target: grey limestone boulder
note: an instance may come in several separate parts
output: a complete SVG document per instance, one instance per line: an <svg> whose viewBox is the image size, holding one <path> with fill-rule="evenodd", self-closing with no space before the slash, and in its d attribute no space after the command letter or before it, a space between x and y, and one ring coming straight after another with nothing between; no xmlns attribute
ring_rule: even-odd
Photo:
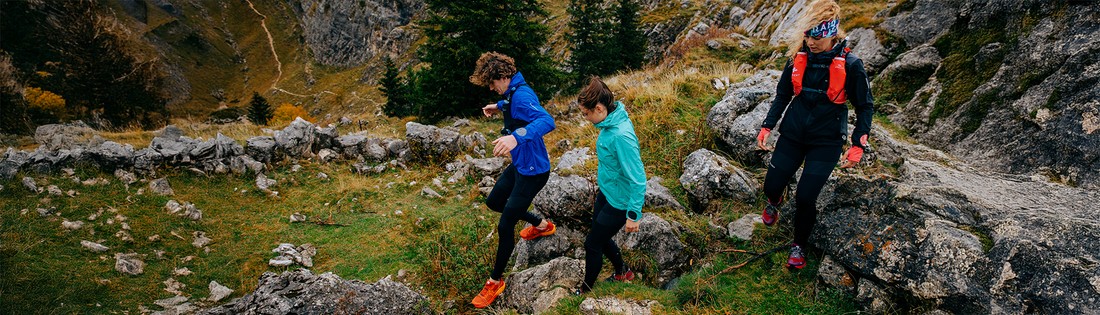
<svg viewBox="0 0 1100 315"><path fill-rule="evenodd" d="M263 163L270 163L275 160L276 152L276 143L273 137L257 136L247 140L246 152L248 156L257 161Z"/></svg>
<svg viewBox="0 0 1100 315"><path fill-rule="evenodd" d="M569 151L563 154L558 160L555 170L570 170L574 167L579 166L583 166L587 160L592 157L588 154L589 148L587 147L581 147Z"/></svg>
<svg viewBox="0 0 1100 315"><path fill-rule="evenodd" d="M637 250L645 252L649 258L653 259L661 271L653 280L657 283L663 284L673 279L676 275L676 267L684 263L686 258L684 251L686 245L680 241L675 230L669 222L652 213L644 213L640 223L638 232L625 232L621 231L612 238L623 250Z"/></svg>
<svg viewBox="0 0 1100 315"><path fill-rule="evenodd" d="M150 182L150 191L159 195L164 196L169 195L173 195L174 192L167 178L160 178Z"/></svg>
<svg viewBox="0 0 1100 315"><path fill-rule="evenodd" d="M710 201L720 198L727 198L750 203L756 200L756 189L760 186L750 174L732 165L725 158L705 149L699 149L689 155L684 162L684 172L679 179L680 183L697 202L699 206L706 206Z"/></svg>
<svg viewBox="0 0 1100 315"><path fill-rule="evenodd" d="M528 266L542 264L550 261L558 257L569 256L574 253L579 249L583 252L583 243L586 236L585 234L561 225L557 225L555 234L539 237L532 240L520 239L517 243L513 252L514 260L514 269L524 269ZM530 226L530 224L525 224L524 228Z"/></svg>
<svg viewBox="0 0 1100 315"><path fill-rule="evenodd" d="M81 242L82 247L83 247L88 250L94 252L104 252L108 250L109 250L109 248L103 245L94 242L83 240Z"/></svg>
<svg viewBox="0 0 1100 315"><path fill-rule="evenodd" d="M556 288L565 288L569 289L577 287L583 280L584 268L584 261L565 257L559 257L547 263L525 270L509 274L505 279L506 286L504 290L494 303L508 309L513 309L521 313L530 313L534 311L534 302L544 295L555 294L550 292Z"/></svg>
<svg viewBox="0 0 1100 315"><path fill-rule="evenodd" d="M646 187L644 207L655 208L671 208L677 210L685 210L687 209L676 200L669 189L660 184L664 179L658 176L652 176L646 183Z"/></svg>
<svg viewBox="0 0 1100 315"><path fill-rule="evenodd" d="M9 147L3 160L0 160L0 179L5 179L3 180L11 179L29 161L28 154L24 151L16 151Z"/></svg>
<svg viewBox="0 0 1100 315"><path fill-rule="evenodd" d="M653 308L662 305L658 302L653 300L645 300L639 301L631 299L621 299L614 296L605 296L596 298L587 298L580 304L579 309L581 313L587 315L610 314L637 315L647 315L654 314Z"/></svg>
<svg viewBox="0 0 1100 315"><path fill-rule="evenodd" d="M277 274L269 271L261 275L256 290L240 298L233 299L229 303L199 312L198 314L266 314L281 315L298 314L305 315L336 314L340 313L381 315L386 314L432 314L432 310L426 305L427 298L400 283L394 282L387 277L373 283L368 283L358 280L345 280L332 273L315 275L304 268Z"/></svg>
<svg viewBox="0 0 1100 315"><path fill-rule="evenodd" d="M741 82L731 84L722 100L715 104L707 115L707 123L710 128L716 131L720 139L730 147L734 158L750 164L763 164L763 152L756 147L756 137L758 133L770 107L781 72L773 70L764 70L757 73ZM778 137L778 132L772 132L772 142Z"/></svg>
<svg viewBox="0 0 1100 315"><path fill-rule="evenodd" d="M107 141L90 151L92 158L102 166L107 168L128 167L133 164L134 149L132 145L128 144L123 145L112 141Z"/></svg>
<svg viewBox="0 0 1100 315"><path fill-rule="evenodd" d="M315 142L319 141L316 132L315 125L298 117L289 125L282 130L278 130L274 131L273 136L277 149L282 151L289 157L295 158L312 156L312 149Z"/></svg>
<svg viewBox="0 0 1100 315"><path fill-rule="evenodd" d="M43 125L36 128L34 136L34 140L44 149L50 151L55 151L63 149L73 149L85 145L90 138L98 133L82 121L75 122L66 124L53 124Z"/></svg>
<svg viewBox="0 0 1100 315"><path fill-rule="evenodd" d="M874 29L862 28L858 28L853 30L848 31L849 45L852 54L858 57L863 61L865 69L871 76L875 75L889 60L887 56L889 52L876 37Z"/></svg>
<svg viewBox="0 0 1100 315"><path fill-rule="evenodd" d="M424 125L413 122L409 122L405 124L406 130L406 139L410 150L417 159L424 159L443 158L457 156L462 149L459 141L460 135L457 131L428 125Z"/></svg>
<svg viewBox="0 0 1100 315"><path fill-rule="evenodd" d="M956 313L1023 313L1030 309L1048 313L1070 313L1100 310L1100 292L1095 271L1078 262L1100 261L1095 253L1100 252L1100 224L1100 214L1094 210L1100 199L1098 192L1048 182L1044 179L977 171L964 165L952 166L907 157L900 169L901 177L897 179L881 176L869 178L844 174L833 179L819 201L821 211L810 242L829 253L840 264L876 284L885 285L887 290L902 290L943 310Z"/></svg>
<svg viewBox="0 0 1100 315"><path fill-rule="evenodd" d="M818 284L824 284L817 287L822 288L830 288L835 289L847 296L855 296L857 292L857 287L859 278L852 274L849 270L839 263L829 255L825 255L821 261L818 270Z"/></svg>
<svg viewBox="0 0 1100 315"><path fill-rule="evenodd" d="M510 165L510 161L502 157L490 157L492 158L473 159L469 160L473 171L479 174L487 176L495 176L501 173Z"/></svg>
<svg viewBox="0 0 1100 315"><path fill-rule="evenodd" d="M930 42L946 33L955 22L957 18L957 3L966 1L932 0L917 0L912 11L902 12L894 16L886 18L879 26L885 30L903 38L910 47L918 46Z"/></svg>
<svg viewBox="0 0 1100 315"><path fill-rule="evenodd" d="M577 175L561 176L552 172L545 186L535 197L533 201L535 208L547 218L559 225L569 226L575 229L579 229L591 220L591 216L595 194L597 190L596 185L583 177Z"/></svg>

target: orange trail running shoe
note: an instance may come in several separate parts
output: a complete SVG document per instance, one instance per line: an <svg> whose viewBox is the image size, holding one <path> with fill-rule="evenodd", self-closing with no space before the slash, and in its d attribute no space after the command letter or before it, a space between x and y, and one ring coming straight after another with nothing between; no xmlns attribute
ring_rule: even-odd
<svg viewBox="0 0 1100 315"><path fill-rule="evenodd" d="M544 229L539 229L534 226L527 227L521 230L520 234L521 238L530 240L536 238L540 236L546 236L551 235L555 233L556 229L555 225L551 222L547 220L547 227Z"/></svg>
<svg viewBox="0 0 1100 315"><path fill-rule="evenodd" d="M494 299L504 290L505 284L503 280L499 281L494 285L491 281L487 281L483 289L472 301L473 305L478 308L482 308L486 307L491 304Z"/></svg>

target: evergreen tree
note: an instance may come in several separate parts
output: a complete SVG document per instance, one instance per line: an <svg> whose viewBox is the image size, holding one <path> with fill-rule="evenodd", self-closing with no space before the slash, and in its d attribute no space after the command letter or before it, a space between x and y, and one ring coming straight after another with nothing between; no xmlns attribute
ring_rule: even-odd
<svg viewBox="0 0 1100 315"><path fill-rule="evenodd" d="M430 65L427 69L410 73L406 81L410 86L407 95L416 115L430 122L449 116L464 116L476 113L483 105L501 98L486 87L475 86L469 81L477 60L482 53L493 51L513 57L517 68L537 92L549 94L556 92L561 81L561 76L550 58L538 51L548 40L549 28L540 22L548 15L537 0L428 0L430 16L420 24L428 41L419 48L420 60Z"/></svg>
<svg viewBox="0 0 1100 315"><path fill-rule="evenodd" d="M250 104L248 117L255 125L267 125L270 120L273 116L273 110L265 98L261 96L258 92L254 92Z"/></svg>
<svg viewBox="0 0 1100 315"><path fill-rule="evenodd" d="M636 15L640 7L634 0L620 0L607 8L603 8L603 0L572 0L567 10L572 16L567 26L572 30L566 34L566 39L572 46L572 53L569 63L571 67L575 84L583 84L590 75L606 76L622 70L641 68L644 62L645 46L645 39L639 30Z"/></svg>
<svg viewBox="0 0 1100 315"><path fill-rule="evenodd" d="M566 25L572 30L564 36L572 46L572 53L569 63L573 71L575 84L582 84L583 79L593 75L603 76L612 73L617 69L615 52L611 50L611 32L610 13L602 7L604 0L571 0L567 11L572 17Z"/></svg>
<svg viewBox="0 0 1100 315"><path fill-rule="evenodd" d="M619 0L615 13L617 22L614 26L612 46L617 50L614 54L619 62L617 70L629 70L640 69L643 65L645 61L646 46L646 39L642 31L640 31L637 19L637 13L640 9L640 5L634 0Z"/></svg>
<svg viewBox="0 0 1100 315"><path fill-rule="evenodd" d="M385 67L385 71L381 79L379 79L379 90L387 97L387 101L382 107L383 111L387 116L396 117L401 117L408 116L413 114L407 95L408 83L402 82L399 76L400 74L396 66L390 58L386 58L384 62Z"/></svg>
<svg viewBox="0 0 1100 315"><path fill-rule="evenodd" d="M83 0L49 3L57 16L47 19L48 33L55 40L49 41L50 48L60 54L60 63L45 67L51 74L41 87L48 90L57 91L66 101L69 112L77 113L76 117L92 117L93 123L102 128L111 127L123 127L136 124L146 127L153 127L162 123L166 114L166 94L163 87L164 74L158 69L159 61L154 57L146 56L129 37L129 33L122 24L111 16L100 13L99 2Z"/></svg>

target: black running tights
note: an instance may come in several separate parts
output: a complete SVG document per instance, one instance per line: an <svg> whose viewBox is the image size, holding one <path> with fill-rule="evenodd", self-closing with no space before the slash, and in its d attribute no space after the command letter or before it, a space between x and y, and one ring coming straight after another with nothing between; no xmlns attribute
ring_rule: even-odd
<svg viewBox="0 0 1100 315"><path fill-rule="evenodd" d="M545 186L549 177L549 172L531 176L519 174L513 164L500 175L486 200L486 204L491 210L502 213L497 227L498 241L497 254L491 276L493 280L501 280L508 261L515 247L515 224L522 220L536 226L542 222L541 218L527 211L537 193Z"/></svg>
<svg viewBox="0 0 1100 315"><path fill-rule="evenodd" d="M612 239L626 223L626 211L614 208L609 204L601 191L597 196L594 207L591 229L585 241L586 256L584 284L589 291L594 285L598 278L603 265L603 257L607 256L617 272L625 272L625 264L618 246Z"/></svg>
<svg viewBox="0 0 1100 315"><path fill-rule="evenodd" d="M824 185L840 157L842 146L837 145L825 146L804 145L781 137L778 141L769 164L763 188L768 199L777 203L781 202L783 190L801 165L805 162L802 174L798 181L795 193L796 213L793 219L794 231L794 243L805 247L815 224L817 214L816 201Z"/></svg>

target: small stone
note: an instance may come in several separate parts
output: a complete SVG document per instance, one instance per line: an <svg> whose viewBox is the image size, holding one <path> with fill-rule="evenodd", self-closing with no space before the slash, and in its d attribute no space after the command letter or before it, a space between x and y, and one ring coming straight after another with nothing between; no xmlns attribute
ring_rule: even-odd
<svg viewBox="0 0 1100 315"><path fill-rule="evenodd" d="M164 208L167 210L169 214L174 214L178 212L183 209L183 208L180 203L174 200L169 200L166 204Z"/></svg>
<svg viewBox="0 0 1100 315"><path fill-rule="evenodd" d="M85 180L81 183L86 186L94 186L105 185L110 184L108 183L110 182L105 179L101 178L94 178L86 180Z"/></svg>
<svg viewBox="0 0 1100 315"><path fill-rule="evenodd" d="M137 258L140 254L134 253L124 254L120 253L116 253L115 256L116 261L115 268L118 271L125 274L134 275L142 274L143 270L144 262Z"/></svg>
<svg viewBox="0 0 1100 315"><path fill-rule="evenodd" d="M294 165L291 167L291 171L294 172L298 172L302 167L301 165Z"/></svg>
<svg viewBox="0 0 1100 315"><path fill-rule="evenodd" d="M290 222L293 223L298 222L302 222L307 221L308 217L299 213L296 212L290 216Z"/></svg>
<svg viewBox="0 0 1100 315"><path fill-rule="evenodd" d="M74 197L80 194L74 190L69 190L65 193L70 197ZM1 185L0 187L2 187ZM0 190L2 190L1 188Z"/></svg>
<svg viewBox="0 0 1100 315"><path fill-rule="evenodd" d="M81 228L84 224L84 222L79 220L74 222L66 220L62 222L62 227L68 230L76 230Z"/></svg>
<svg viewBox="0 0 1100 315"><path fill-rule="evenodd" d="M185 267L181 268L177 268L173 270L173 275L178 276L187 276L192 274L194 273L187 268L188 267Z"/></svg>
<svg viewBox="0 0 1100 315"><path fill-rule="evenodd" d="M82 239L81 244L84 248L89 250L93 252L103 252L109 250L109 248L105 246L94 242L83 240Z"/></svg>
<svg viewBox="0 0 1100 315"><path fill-rule="evenodd" d="M178 305L187 301L188 298L180 295L176 295L175 297L157 300L154 301L154 304L166 308L173 308Z"/></svg>
<svg viewBox="0 0 1100 315"><path fill-rule="evenodd" d="M329 176L326 174L322 172L319 172L316 176L316 178L321 180L324 181L329 181Z"/></svg>
<svg viewBox="0 0 1100 315"><path fill-rule="evenodd" d="M117 169L114 174L119 180L128 185L137 182L137 179L134 173L129 172L122 169Z"/></svg>
<svg viewBox="0 0 1100 315"><path fill-rule="evenodd" d="M165 291L175 294L179 295L183 295L182 289L186 287L186 285L178 281L173 278L169 278L163 282L166 286Z"/></svg>
<svg viewBox="0 0 1100 315"><path fill-rule="evenodd" d="M139 195L143 195L145 191L144 189L140 188L136 191L136 193L134 194Z"/></svg>
<svg viewBox="0 0 1100 315"><path fill-rule="evenodd" d="M428 187L424 187L421 192L421 195L423 195L434 198L442 198L442 196L430 188Z"/></svg>
<svg viewBox="0 0 1100 315"><path fill-rule="evenodd" d="M122 223L121 224L121 228L125 230L131 230L131 228L128 223L124 222Z"/></svg>
<svg viewBox="0 0 1100 315"><path fill-rule="evenodd" d="M119 231L115 233L115 236L124 241L129 241L127 242L133 241L133 239L131 235L127 232L123 230L124 231Z"/></svg>
<svg viewBox="0 0 1100 315"><path fill-rule="evenodd" d="M209 244L212 240L206 237L206 233L202 231L196 231L192 233L194 238L191 244L195 247L200 248L205 246Z"/></svg>
<svg viewBox="0 0 1100 315"><path fill-rule="evenodd" d="M47 192L51 195L56 196L63 196L64 192L57 186L55 185L51 185L47 188Z"/></svg>
<svg viewBox="0 0 1100 315"><path fill-rule="evenodd" d="M36 210L40 215L41 216L45 217L50 215L51 214L50 210L49 210L42 208L36 208Z"/></svg>
<svg viewBox="0 0 1100 315"><path fill-rule="evenodd" d="M284 267L292 265L294 261L292 257L284 256L277 256L277 257L269 260L269 265L275 267Z"/></svg>
<svg viewBox="0 0 1100 315"><path fill-rule="evenodd" d="M161 236L158 234L150 236L149 235L148 240L151 242L156 242L161 240Z"/></svg>
<svg viewBox="0 0 1100 315"><path fill-rule="evenodd" d="M167 178L161 178L150 182L150 189L155 193L160 196L173 195L174 192Z"/></svg>
<svg viewBox="0 0 1100 315"><path fill-rule="evenodd" d="M211 281L209 284L210 296L206 300L214 302L217 302L232 294L235 291L220 284L215 281Z"/></svg>
<svg viewBox="0 0 1100 315"><path fill-rule="evenodd" d="M755 223L763 223L762 216L756 213L750 213L735 221L730 223L727 228L729 237L735 237L744 240L751 240L751 238L755 228Z"/></svg>
<svg viewBox="0 0 1100 315"><path fill-rule="evenodd" d="M22 183L25 188L32 193L36 193L35 194L39 193L39 190L33 178L29 177L23 177L22 179Z"/></svg>

